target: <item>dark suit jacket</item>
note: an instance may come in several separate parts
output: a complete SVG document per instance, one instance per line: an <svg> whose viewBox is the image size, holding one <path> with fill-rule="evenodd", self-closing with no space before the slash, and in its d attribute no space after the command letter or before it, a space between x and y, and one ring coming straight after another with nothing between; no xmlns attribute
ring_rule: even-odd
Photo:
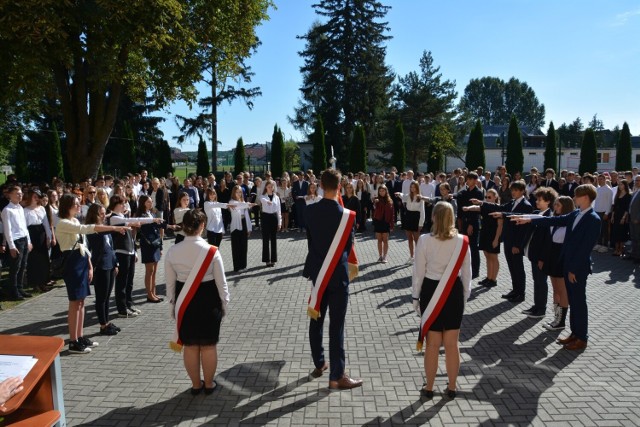
<svg viewBox="0 0 640 427"><path fill-rule="evenodd" d="M577 182L572 182L574 183L567 182L563 187L560 193L563 195L568 196L573 198L574 197L575 189L577 188L578 184Z"/></svg>
<svg viewBox="0 0 640 427"><path fill-rule="evenodd" d="M307 206L305 210L305 218L307 226L308 252L303 272L303 276L312 280L314 285L337 230L344 210L337 201L324 198L318 202ZM351 231L349 237L336 268L330 279L330 283L338 283L348 287L349 282L348 267L348 256L351 250L355 233L355 228L356 224L354 221L354 227Z"/></svg>
<svg viewBox="0 0 640 427"><path fill-rule="evenodd" d="M505 251L510 250L516 246L522 253L530 235L530 225L524 225L518 226L507 219L503 223L502 239L504 243ZM502 212L506 216L513 214L529 214L533 212L533 208L525 196L522 201L516 206L515 211L513 208L515 201L513 200L505 204L499 205L491 203L482 203L481 210L482 215L494 212Z"/></svg>
<svg viewBox="0 0 640 427"><path fill-rule="evenodd" d="M543 187L548 187L552 188L557 191L556 192L560 193L560 189L558 181L556 179L552 179L549 184L546 179L541 179L540 182L540 186Z"/></svg>
<svg viewBox="0 0 640 427"><path fill-rule="evenodd" d="M561 256L563 259L563 267L565 274L570 272L574 274L582 280L586 280L587 275L591 273L591 252L597 241L600 234L601 220L591 207L589 210L576 225L574 230L573 225L580 211L578 209L565 215L545 218L536 218L531 221L537 226L563 226L567 227L564 242L562 247Z"/></svg>
<svg viewBox="0 0 640 427"><path fill-rule="evenodd" d="M302 181L298 180L293 184L292 189L292 196L296 201L298 196L305 196L307 195L308 187L308 182L306 181Z"/></svg>
<svg viewBox="0 0 640 427"><path fill-rule="evenodd" d="M113 248L113 241L110 233L95 233L86 235L89 249L91 252L91 261L94 269L106 270L110 270L116 267L117 263L115 252Z"/></svg>
<svg viewBox="0 0 640 427"><path fill-rule="evenodd" d="M533 225L530 229L530 236L527 255L529 260L536 263L539 261L544 260L545 251L549 249L548 245L550 234L548 227L537 225ZM548 217L552 214L552 209L547 209L543 215L544 217Z"/></svg>

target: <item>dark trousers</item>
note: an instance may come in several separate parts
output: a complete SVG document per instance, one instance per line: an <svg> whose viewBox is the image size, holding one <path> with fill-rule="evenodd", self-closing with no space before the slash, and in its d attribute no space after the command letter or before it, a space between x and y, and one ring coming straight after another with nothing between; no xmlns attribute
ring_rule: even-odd
<svg viewBox="0 0 640 427"><path fill-rule="evenodd" d="M548 283L547 279L548 277L543 271L538 268L538 263L532 261L531 264L532 273L534 285L534 305L537 310L545 310L547 305Z"/></svg>
<svg viewBox="0 0 640 427"><path fill-rule="evenodd" d="M23 284L28 257L28 241L26 237L24 237L13 241L16 249L17 249L18 253L16 257L12 257L10 252L6 258L9 264L9 280L7 286L7 290L10 297L20 296L20 294L23 290Z"/></svg>
<svg viewBox="0 0 640 427"><path fill-rule="evenodd" d="M256 228L260 228L261 226L261 211L260 206L253 206L255 207L251 208L251 212L253 216Z"/></svg>
<svg viewBox="0 0 640 427"><path fill-rule="evenodd" d="M181 234L176 234L175 239L175 240L174 244L177 244L181 242L185 239L185 236Z"/></svg>
<svg viewBox="0 0 640 427"><path fill-rule="evenodd" d="M600 235L598 239L597 244L604 246L609 246L609 230L610 222L608 221L604 221L604 212L597 212L598 217L601 219L601 224Z"/></svg>
<svg viewBox="0 0 640 427"><path fill-rule="evenodd" d="M278 221L277 214L262 213L261 219L262 225L262 261L266 263L273 263L277 262L277 237Z"/></svg>
<svg viewBox="0 0 640 427"><path fill-rule="evenodd" d="M242 223L243 227L242 230L235 230L231 232L231 236L232 256L234 271L237 271L246 268L247 264L248 239L247 232L246 219L242 219Z"/></svg>
<svg viewBox="0 0 640 427"><path fill-rule="evenodd" d="M344 333L344 326L349 294L349 287L341 283L335 283L330 281L323 295L320 310L320 317L316 320L310 320L309 331L309 338L313 362L315 367L319 368L323 366L325 361L323 342L323 327L328 307L330 316L329 333L330 380L338 380L343 376L345 368Z"/></svg>
<svg viewBox="0 0 640 427"><path fill-rule="evenodd" d="M110 296L114 286L115 278L115 270L113 269L108 270L98 269L94 269L93 281L92 281L95 291L95 304L97 316L100 324L105 326L108 322Z"/></svg>
<svg viewBox="0 0 640 427"><path fill-rule="evenodd" d="M298 200L296 200L295 205L295 216L296 224L300 229L304 229L305 227L304 214L304 210L306 206L306 202L302 199Z"/></svg>
<svg viewBox="0 0 640 427"><path fill-rule="evenodd" d="M523 262L523 253L513 254L512 251L512 247L505 247L505 256L512 281L513 290L516 294L523 295L525 294L526 284L526 275Z"/></svg>
<svg viewBox="0 0 640 427"><path fill-rule="evenodd" d="M211 231L207 230L207 240L209 244L214 246L219 247L221 243L223 235L222 233L215 233Z"/></svg>
<svg viewBox="0 0 640 427"><path fill-rule="evenodd" d="M132 295L134 272L135 274L135 254L131 255L119 253L116 253L116 257L119 265L118 273L115 279L115 299L118 313L123 314L127 313L127 308L131 308L133 305Z"/></svg>
<svg viewBox="0 0 640 427"><path fill-rule="evenodd" d="M474 222L470 223L464 223L462 233L468 236L469 244L469 248L471 256L472 278L475 278L479 276L480 263L479 242L479 235L480 231L479 222ZM472 225L473 229L472 235L467 234L468 225Z"/></svg>
<svg viewBox="0 0 640 427"><path fill-rule="evenodd" d="M571 333L579 339L584 341L588 341L588 310L586 296L586 276L582 277L576 275L576 283L570 283L567 272L565 270L565 282L567 290L570 308L569 312Z"/></svg>

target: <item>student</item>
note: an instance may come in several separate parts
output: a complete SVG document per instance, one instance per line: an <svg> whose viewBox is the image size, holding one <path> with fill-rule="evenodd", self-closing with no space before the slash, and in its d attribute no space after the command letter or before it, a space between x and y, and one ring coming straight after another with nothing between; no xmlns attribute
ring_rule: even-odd
<svg viewBox="0 0 640 427"><path fill-rule="evenodd" d="M405 205L405 212L403 216L403 222L402 226L406 233L409 247L410 256L407 262L409 264L414 263L414 248L420 236L420 232L424 225L425 219L425 208L423 199L420 193L419 185L416 181L412 181L409 185L408 190L408 194L400 193L396 193L396 196L400 198Z"/></svg>
<svg viewBox="0 0 640 427"><path fill-rule="evenodd" d="M184 214L189 210L190 198L189 194L181 190L178 196L177 203L176 207L173 212L175 225L178 227L176 233L175 244L179 243L184 240L185 234L181 231L181 227Z"/></svg>
<svg viewBox="0 0 640 427"><path fill-rule="evenodd" d="M377 242L379 257L378 262L387 263L388 244L389 234L393 229L395 224L394 213L394 204L388 192L386 185L380 185L378 189L377 197L374 201L374 207L373 222L375 234Z"/></svg>
<svg viewBox="0 0 640 427"><path fill-rule="evenodd" d="M28 256L32 249L32 245L27 226L24 210L20 203L23 195L21 187L13 185L8 188L9 203L3 208L1 216L4 229L4 236L10 257L7 257L9 264L9 279L6 290L9 295L10 300L18 301L33 296L24 290L23 285Z"/></svg>
<svg viewBox="0 0 640 427"><path fill-rule="evenodd" d="M230 222L233 269L236 273L247 268L248 238L252 230L252 224L248 210L256 204L250 203L246 203L243 198L243 190L239 185L235 185L231 191L231 199L228 204L231 214L231 224Z"/></svg>
<svg viewBox="0 0 640 427"><path fill-rule="evenodd" d="M282 228L281 200L275 192L275 182L270 180L265 183L263 193L259 200L261 206L262 240L262 261L269 267L274 267L277 262L277 231Z"/></svg>
<svg viewBox="0 0 640 427"><path fill-rule="evenodd" d="M225 229L223 220L222 209L227 209L227 203L221 203L217 201L217 194L215 188L209 187L206 192L206 196L207 200L204 204L204 211L207 217L206 234L207 232L207 240L209 244L218 247L220 246Z"/></svg>
<svg viewBox="0 0 640 427"><path fill-rule="evenodd" d="M469 237L469 245L471 254L472 266L472 280L479 276L480 261L478 243L479 245L480 219L480 215L476 212L462 210L466 206L471 206L471 199L483 200L484 196L484 190L478 186L478 175L474 172L469 172L466 178L466 186L461 190L456 192L457 208L458 206L457 217L458 230L463 234Z"/></svg>
<svg viewBox="0 0 640 427"><path fill-rule="evenodd" d="M597 241L600 233L601 221L591 206L597 195L596 188L590 184L584 184L575 188L574 199L577 209L566 215L545 218L515 217L511 219L514 223L521 224L531 223L550 227L555 226L566 226L566 235L561 254L563 261L563 271L567 286L570 308L570 320L571 334L566 338L556 341L568 350L582 350L587 347L588 335L588 312L586 294L587 277L591 272L591 261L590 254Z"/></svg>

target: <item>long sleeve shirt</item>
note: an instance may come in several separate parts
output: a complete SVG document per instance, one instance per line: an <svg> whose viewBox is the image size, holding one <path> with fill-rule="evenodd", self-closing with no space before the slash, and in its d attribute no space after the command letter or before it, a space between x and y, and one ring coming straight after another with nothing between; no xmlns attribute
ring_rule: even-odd
<svg viewBox="0 0 640 427"><path fill-rule="evenodd" d="M215 233L224 233L224 226L221 209L227 209L228 205L224 203L209 201L204 202L204 210L207 217L207 221L206 230Z"/></svg>
<svg viewBox="0 0 640 427"><path fill-rule="evenodd" d="M400 196L408 211L416 212L420 212L419 229L423 227L425 219L425 211L424 202L420 197L416 197L412 202L410 195L402 193Z"/></svg>
<svg viewBox="0 0 640 427"><path fill-rule="evenodd" d="M280 198L274 193L271 198L266 194L260 197L259 202L262 208L262 212L268 214L276 214L278 219L278 227L281 227L282 223L281 210L281 205Z"/></svg>
<svg viewBox="0 0 640 427"><path fill-rule="evenodd" d="M48 218L46 212L45 208L43 206L39 206L35 208L24 208L24 212L26 224L27 228L32 225L38 225L42 224L44 226L47 239L52 239L52 233Z"/></svg>
<svg viewBox="0 0 640 427"><path fill-rule="evenodd" d="M191 209L187 208L177 208L175 209L174 210L174 217L175 223L179 225L182 224L185 213ZM180 230L175 232L180 235L185 236L184 232Z"/></svg>
<svg viewBox="0 0 640 427"><path fill-rule="evenodd" d="M239 202L235 200L231 200L227 205L235 207L230 209L231 215L230 232L243 229L242 224L243 217L246 221L247 232L252 232L252 225L249 213L249 203L243 202Z"/></svg>
<svg viewBox="0 0 640 427"><path fill-rule="evenodd" d="M24 211L21 205L10 202L2 211L1 215L2 219L4 233L4 237L8 245L9 249L17 249L13 241L26 237L29 244L31 243L27 227Z"/></svg>
<svg viewBox="0 0 640 427"><path fill-rule="evenodd" d="M62 252L69 250L71 250L79 239L81 234L90 234L95 233L95 225L91 224L85 225L80 223L76 217L71 219L61 219L55 229L58 243ZM76 249L80 249L83 254L88 254L89 252L83 243L77 243Z"/></svg>

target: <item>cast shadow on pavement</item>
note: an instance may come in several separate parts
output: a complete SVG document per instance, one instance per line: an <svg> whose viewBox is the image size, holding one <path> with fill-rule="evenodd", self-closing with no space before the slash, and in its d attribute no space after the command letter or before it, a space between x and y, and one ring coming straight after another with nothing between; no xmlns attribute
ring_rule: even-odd
<svg viewBox="0 0 640 427"><path fill-rule="evenodd" d="M263 425L321 400L329 395L329 391L315 389L292 394L290 392L310 381L308 374L287 384L280 385L278 379L281 371L285 364L284 360L259 362L242 363L220 373L216 377L219 389L209 396L204 395L192 396L188 390L177 395L168 400L139 408L129 406L111 410L100 417L81 425L90 426L100 425L105 426L118 425L175 426L205 417L209 419L201 425L219 424L224 425ZM292 397L297 397L294 402L281 406L271 404ZM262 407L279 406L273 410L263 411L259 414L253 414ZM208 418L214 414L217 418Z"/></svg>

